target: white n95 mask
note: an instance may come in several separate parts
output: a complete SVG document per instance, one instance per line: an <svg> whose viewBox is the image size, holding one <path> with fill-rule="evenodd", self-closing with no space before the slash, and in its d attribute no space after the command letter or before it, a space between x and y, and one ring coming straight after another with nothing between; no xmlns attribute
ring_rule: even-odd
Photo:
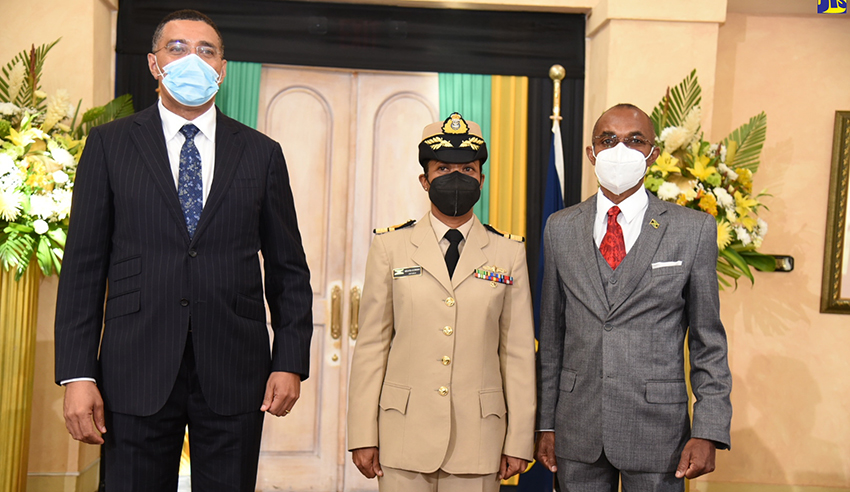
<svg viewBox="0 0 850 492"><path fill-rule="evenodd" d="M647 170L646 161L648 157L643 155L640 151L630 148L621 142L614 147L603 150L597 154L593 153L596 159L595 170L599 183L602 187L617 195L621 194L636 185L644 176Z"/></svg>

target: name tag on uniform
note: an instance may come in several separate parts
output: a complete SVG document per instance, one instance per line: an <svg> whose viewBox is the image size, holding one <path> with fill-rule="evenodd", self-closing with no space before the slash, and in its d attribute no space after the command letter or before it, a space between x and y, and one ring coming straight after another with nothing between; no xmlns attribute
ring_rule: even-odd
<svg viewBox="0 0 850 492"><path fill-rule="evenodd" d="M411 276L416 276L421 275L423 269L419 266L414 267L396 268L393 269L393 279L400 278Z"/></svg>
<svg viewBox="0 0 850 492"><path fill-rule="evenodd" d="M482 269L476 269L474 275L475 278L481 279L504 284L509 285L513 285L513 278L503 273L499 273Z"/></svg>

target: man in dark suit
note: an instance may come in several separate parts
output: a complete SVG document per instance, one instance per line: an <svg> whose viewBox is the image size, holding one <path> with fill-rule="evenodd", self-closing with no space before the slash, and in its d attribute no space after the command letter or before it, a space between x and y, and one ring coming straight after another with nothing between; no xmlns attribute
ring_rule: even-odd
<svg viewBox="0 0 850 492"><path fill-rule="evenodd" d="M107 459L106 481L110 490L175 490L185 425L189 425L193 484L199 490L254 491L264 411L279 416L289 413L299 396L300 382L308 376L312 294L283 153L276 142L220 113L214 106L215 94L226 73L222 39L214 23L200 12L183 10L168 15L155 31L148 67L159 83L159 103L134 115L92 130L78 169L56 314L56 381L65 386L65 424L74 439L93 444L105 443ZM263 294L269 307L274 338L270 351ZM263 254L264 285L259 252Z"/></svg>
<svg viewBox="0 0 850 492"><path fill-rule="evenodd" d="M587 153L599 179L600 192L584 202L551 215L545 230L545 269L542 296L538 391L538 460L557 473L562 491L596 492L616 490L621 480L624 491L683 491L683 477L693 478L714 470L715 448L730 448L731 388L725 332L719 316L719 301L715 267L717 257L716 222L711 215L659 200L644 189L643 176L658 156L653 125L645 113L633 105L620 104L605 112L597 121ZM684 340L687 332L690 354L690 380L695 398L692 425L688 413L688 393L684 376Z"/></svg>

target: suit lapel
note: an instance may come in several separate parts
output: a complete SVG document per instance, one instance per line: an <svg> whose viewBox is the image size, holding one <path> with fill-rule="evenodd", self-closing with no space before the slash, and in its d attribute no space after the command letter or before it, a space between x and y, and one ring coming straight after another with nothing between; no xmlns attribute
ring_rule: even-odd
<svg viewBox="0 0 850 492"><path fill-rule="evenodd" d="M482 266L487 262L487 258L482 249L489 243L489 237L487 232L476 216L473 216L473 224L465 243L451 280L452 285L455 290L460 283L473 274L475 269Z"/></svg>
<svg viewBox="0 0 850 492"><path fill-rule="evenodd" d="M131 138L149 171L166 204L166 206L184 234L186 240L189 240L184 216L179 201L176 188L167 153L161 120L158 106L156 104L141 112L137 113L135 120L136 125L130 132Z"/></svg>
<svg viewBox="0 0 850 492"><path fill-rule="evenodd" d="M244 150L244 141L238 136L239 128L235 125L216 108L217 115L215 149L215 163L214 176L209 195L205 203L193 240L196 241L210 222L217 209L221 204L226 193L229 188L239 164Z"/></svg>
<svg viewBox="0 0 850 492"><path fill-rule="evenodd" d="M621 273L621 287L618 297L612 305L611 314L620 307L631 294L650 267L653 258L659 246L667 226L664 217L665 210L657 205L661 202L654 196L648 193L649 197L649 202L639 237L630 254L635 253L634 262L622 262L627 269ZM649 224L654 220L658 224L657 228Z"/></svg>
<svg viewBox="0 0 850 492"><path fill-rule="evenodd" d="M430 222L430 214L427 213L419 222L417 222L411 235L411 241L416 248L412 256L412 260L427 271L438 280L448 293L453 293L452 283L448 275L445 260L440 249L434 232Z"/></svg>
<svg viewBox="0 0 850 492"><path fill-rule="evenodd" d="M593 236L594 223L597 199L595 194L591 198L582 203L579 208L581 213L577 218L578 226L580 229L576 235L578 252L577 257L582 259L588 281L592 284L593 288L600 300L603 306L608 306L607 297L603 286L596 259L596 247Z"/></svg>

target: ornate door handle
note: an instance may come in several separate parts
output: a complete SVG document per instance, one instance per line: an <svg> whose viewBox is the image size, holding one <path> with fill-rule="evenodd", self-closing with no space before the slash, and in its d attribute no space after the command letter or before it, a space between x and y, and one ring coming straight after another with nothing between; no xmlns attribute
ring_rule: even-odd
<svg viewBox="0 0 850 492"><path fill-rule="evenodd" d="M331 295L331 325L330 330L332 339L339 339L341 336L341 306L342 302L341 295L341 287L337 285L333 287Z"/></svg>
<svg viewBox="0 0 850 492"><path fill-rule="evenodd" d="M349 335L352 340L356 340L359 333L359 314L361 294L359 287L356 286L351 288L350 297L350 320Z"/></svg>

